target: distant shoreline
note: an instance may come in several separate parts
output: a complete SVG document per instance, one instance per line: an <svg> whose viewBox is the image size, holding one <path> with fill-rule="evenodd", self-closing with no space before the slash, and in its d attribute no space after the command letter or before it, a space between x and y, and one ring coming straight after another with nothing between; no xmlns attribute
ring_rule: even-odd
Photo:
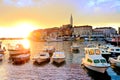
<svg viewBox="0 0 120 80"><path fill-rule="evenodd" d="M0 38L0 40L21 40L26 38Z"/></svg>

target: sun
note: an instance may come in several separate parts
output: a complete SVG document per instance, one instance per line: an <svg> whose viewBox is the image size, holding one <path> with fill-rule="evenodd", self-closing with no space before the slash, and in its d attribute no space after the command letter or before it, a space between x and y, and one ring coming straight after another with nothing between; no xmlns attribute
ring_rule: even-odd
<svg viewBox="0 0 120 80"><path fill-rule="evenodd" d="M14 29L14 31L16 31L15 35L19 37L27 38L31 31L35 30L36 28L36 26L30 23L19 23L21 24L17 24Z"/></svg>

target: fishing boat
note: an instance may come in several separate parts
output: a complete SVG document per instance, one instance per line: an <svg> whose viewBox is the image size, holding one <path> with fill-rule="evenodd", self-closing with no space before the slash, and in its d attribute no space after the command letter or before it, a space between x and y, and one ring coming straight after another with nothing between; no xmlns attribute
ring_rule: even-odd
<svg viewBox="0 0 120 80"><path fill-rule="evenodd" d="M24 63L30 60L30 54L23 54L19 55L12 57L12 62L15 64Z"/></svg>
<svg viewBox="0 0 120 80"><path fill-rule="evenodd" d="M102 57L100 49L96 47L92 47L90 48L86 47L85 50L85 56L86 57L82 58L82 65L83 65L87 68L93 71L100 73L105 73L106 69L111 65L108 63L107 63L106 59L103 57Z"/></svg>
<svg viewBox="0 0 120 80"><path fill-rule="evenodd" d="M39 64L43 63L48 62L50 61L50 57L48 52L40 52L38 56L37 54L37 56L33 58L34 63L38 63Z"/></svg>
<svg viewBox="0 0 120 80"><path fill-rule="evenodd" d="M55 62L56 63L61 64L59 63L65 62L65 53L64 52L56 51L55 51L52 56L51 59L51 63Z"/></svg>
<svg viewBox="0 0 120 80"><path fill-rule="evenodd" d="M111 64L115 66L120 67L120 55L117 57L110 57L109 60Z"/></svg>

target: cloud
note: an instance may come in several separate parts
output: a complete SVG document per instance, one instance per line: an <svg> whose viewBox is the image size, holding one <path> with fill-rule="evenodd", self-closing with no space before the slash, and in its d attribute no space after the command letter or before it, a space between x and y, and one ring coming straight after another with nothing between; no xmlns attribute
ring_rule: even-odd
<svg viewBox="0 0 120 80"><path fill-rule="evenodd" d="M20 7L31 6L35 5L35 4L34 0L3 0L3 1L5 4L15 6Z"/></svg>
<svg viewBox="0 0 120 80"><path fill-rule="evenodd" d="M96 12L96 7L97 9L98 12L98 8L99 6L99 11L101 11L103 13L115 12L116 14L119 10L120 12L120 0L88 0L90 1L86 2L86 8L87 6L88 10L91 9L91 12Z"/></svg>

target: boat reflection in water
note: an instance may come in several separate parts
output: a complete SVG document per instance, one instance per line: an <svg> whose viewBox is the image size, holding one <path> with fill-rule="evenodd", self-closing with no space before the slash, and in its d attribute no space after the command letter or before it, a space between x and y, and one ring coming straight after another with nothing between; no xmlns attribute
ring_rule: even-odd
<svg viewBox="0 0 120 80"><path fill-rule="evenodd" d="M113 70L116 74L120 76L120 67L118 67L113 65L111 66Z"/></svg>
<svg viewBox="0 0 120 80"><path fill-rule="evenodd" d="M108 75L107 71L104 72L106 73L101 73L97 72L85 67L83 64L82 67L93 80L111 80L111 76Z"/></svg>

